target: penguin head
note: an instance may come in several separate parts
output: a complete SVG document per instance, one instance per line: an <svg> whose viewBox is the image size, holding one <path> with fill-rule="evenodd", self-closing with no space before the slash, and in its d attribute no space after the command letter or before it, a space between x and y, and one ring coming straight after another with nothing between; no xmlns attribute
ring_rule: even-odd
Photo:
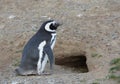
<svg viewBox="0 0 120 84"><path fill-rule="evenodd" d="M51 20L47 21L44 23L43 24L46 31L49 32L53 33L56 32L56 31L58 27L58 26L62 25L60 23L54 20Z"/></svg>

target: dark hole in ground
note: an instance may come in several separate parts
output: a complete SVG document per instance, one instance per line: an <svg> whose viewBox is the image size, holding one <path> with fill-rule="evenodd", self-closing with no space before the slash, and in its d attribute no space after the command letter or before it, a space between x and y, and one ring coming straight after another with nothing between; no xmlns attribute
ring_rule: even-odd
<svg viewBox="0 0 120 84"><path fill-rule="evenodd" d="M74 71L80 73L84 73L89 71L88 68L87 63L86 65L86 60L87 60L86 56L80 56L82 55L78 56L73 56L61 58L56 58L55 64L58 65L59 65L63 66L67 68L71 68L73 72Z"/></svg>

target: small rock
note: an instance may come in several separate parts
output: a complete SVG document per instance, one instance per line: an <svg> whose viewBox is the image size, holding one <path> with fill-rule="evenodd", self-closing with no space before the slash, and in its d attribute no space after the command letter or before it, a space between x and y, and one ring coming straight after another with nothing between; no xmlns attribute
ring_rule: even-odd
<svg viewBox="0 0 120 84"><path fill-rule="evenodd" d="M11 83L13 84L19 84L19 83L15 81L13 82Z"/></svg>
<svg viewBox="0 0 120 84"><path fill-rule="evenodd" d="M114 33L113 35L112 33L112 39L115 39L119 37L117 34L118 33Z"/></svg>
<svg viewBox="0 0 120 84"><path fill-rule="evenodd" d="M48 20L52 19L50 18L52 17L48 17Z"/></svg>
<svg viewBox="0 0 120 84"><path fill-rule="evenodd" d="M14 15L11 15L7 18L12 19L13 19L17 16Z"/></svg>
<svg viewBox="0 0 120 84"><path fill-rule="evenodd" d="M78 14L77 17L79 17L79 18L83 16L83 14Z"/></svg>

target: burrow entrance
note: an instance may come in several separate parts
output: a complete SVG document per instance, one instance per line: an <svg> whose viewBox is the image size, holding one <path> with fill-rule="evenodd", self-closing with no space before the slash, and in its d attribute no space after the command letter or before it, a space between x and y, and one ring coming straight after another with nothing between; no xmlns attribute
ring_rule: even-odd
<svg viewBox="0 0 120 84"><path fill-rule="evenodd" d="M72 56L60 58L56 58L55 64L58 65L68 68L71 68L72 71L78 73L85 73L89 71L88 67L86 63L87 59L86 56L81 55L83 56L80 55L78 56Z"/></svg>

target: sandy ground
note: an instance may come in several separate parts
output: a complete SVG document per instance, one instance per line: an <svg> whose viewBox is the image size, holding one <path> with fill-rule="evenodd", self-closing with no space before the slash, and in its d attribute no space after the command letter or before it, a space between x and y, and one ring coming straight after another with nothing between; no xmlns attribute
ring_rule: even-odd
<svg viewBox="0 0 120 84"><path fill-rule="evenodd" d="M107 77L110 66L109 64L112 59L120 57L120 5L120 1L118 0L62 0L0 0L0 58L0 84L115 84L119 83L113 80L110 80L106 78ZM87 64L89 69L89 72L85 73L79 73L75 72L70 68L66 68L61 66L55 65L55 70L53 75L47 76L16 76L14 72L14 69L18 66L21 56L21 52L25 44L29 39L39 28L41 23L49 19L55 19L61 21L63 24L58 30L57 36L58 34L56 45L54 52L56 57L65 56L69 56L78 55L85 51L86 53L87 60ZM90 57L97 53L98 57Z"/></svg>

